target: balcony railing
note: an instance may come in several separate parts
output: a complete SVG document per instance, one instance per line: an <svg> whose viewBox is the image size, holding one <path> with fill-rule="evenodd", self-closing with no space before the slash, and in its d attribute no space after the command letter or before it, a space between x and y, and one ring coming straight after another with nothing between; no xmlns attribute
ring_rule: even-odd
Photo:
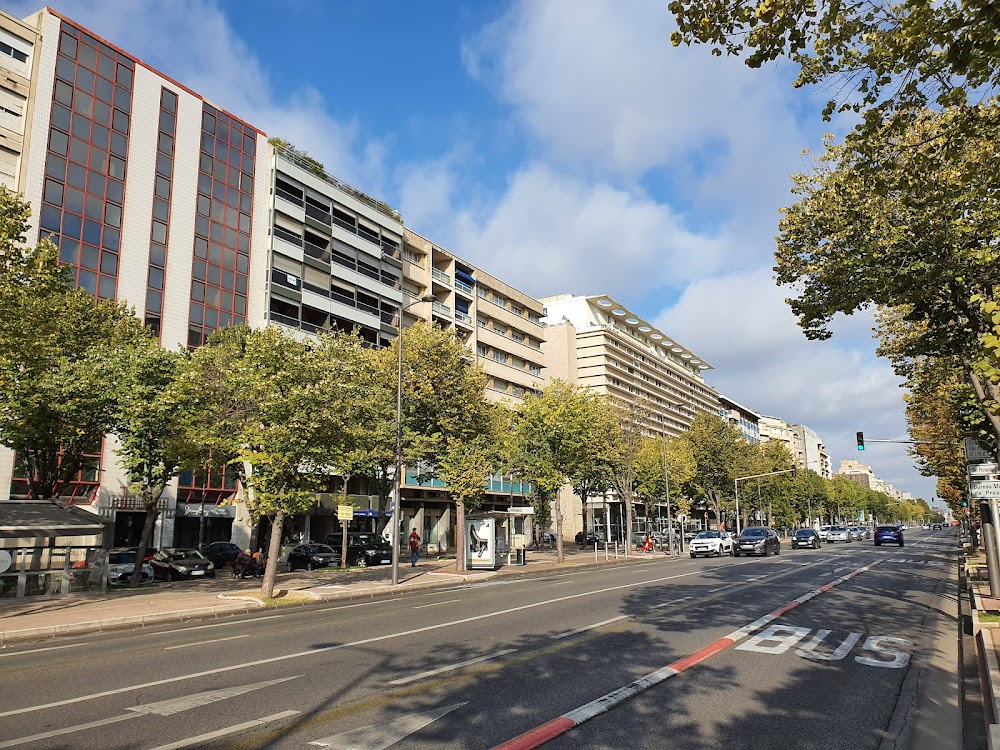
<svg viewBox="0 0 1000 750"><path fill-rule="evenodd" d="M432 278L447 284L451 286L452 280L451 276L440 270L436 268L432 268Z"/></svg>
<svg viewBox="0 0 1000 750"><path fill-rule="evenodd" d="M275 187L275 194L279 197L293 204L301 207L304 206L304 202L303 198L283 189L279 187Z"/></svg>
<svg viewBox="0 0 1000 750"><path fill-rule="evenodd" d="M470 326L474 326L474 321L471 315L460 311L456 310L455 315L456 320L460 321Z"/></svg>
<svg viewBox="0 0 1000 750"><path fill-rule="evenodd" d="M474 290L473 286L457 278L456 278L454 282L455 288L465 292L470 295L472 295Z"/></svg>
<svg viewBox="0 0 1000 750"><path fill-rule="evenodd" d="M436 301L432 303L432 311L440 313L451 317L451 307Z"/></svg>

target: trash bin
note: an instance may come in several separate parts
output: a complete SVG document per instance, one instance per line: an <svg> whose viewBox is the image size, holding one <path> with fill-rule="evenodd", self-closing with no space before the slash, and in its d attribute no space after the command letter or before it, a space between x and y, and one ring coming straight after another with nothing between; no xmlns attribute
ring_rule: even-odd
<svg viewBox="0 0 1000 750"><path fill-rule="evenodd" d="M526 549L522 548L518 548L516 551L515 565L526 565Z"/></svg>

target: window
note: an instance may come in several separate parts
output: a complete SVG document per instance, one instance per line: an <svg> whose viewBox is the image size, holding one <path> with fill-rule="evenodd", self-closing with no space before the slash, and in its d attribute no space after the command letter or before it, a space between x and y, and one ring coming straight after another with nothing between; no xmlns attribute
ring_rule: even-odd
<svg viewBox="0 0 1000 750"><path fill-rule="evenodd" d="M498 306L506 308L508 301L505 297L494 292L492 298L492 302Z"/></svg>
<svg viewBox="0 0 1000 750"><path fill-rule="evenodd" d="M518 316L523 316L524 313L523 308L512 304L510 310L514 314Z"/></svg>
<svg viewBox="0 0 1000 750"><path fill-rule="evenodd" d="M498 363L504 365L508 364L508 355L505 353L500 351L494 350L493 355L493 360Z"/></svg>
<svg viewBox="0 0 1000 750"><path fill-rule="evenodd" d="M529 362L528 369L530 374L537 377L541 375L541 369L538 365L530 364Z"/></svg>
<svg viewBox="0 0 1000 750"><path fill-rule="evenodd" d="M488 349L485 345L481 344L477 344L476 351L477 355L484 358L488 356Z"/></svg>

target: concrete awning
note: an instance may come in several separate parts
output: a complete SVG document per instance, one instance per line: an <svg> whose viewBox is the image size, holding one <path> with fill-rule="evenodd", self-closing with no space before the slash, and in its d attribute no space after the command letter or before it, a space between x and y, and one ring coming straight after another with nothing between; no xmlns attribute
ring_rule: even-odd
<svg viewBox="0 0 1000 750"><path fill-rule="evenodd" d="M82 536L102 534L105 529L104 521L93 513L69 506L64 506L48 501L20 501L0 502L0 538L76 536Z"/></svg>

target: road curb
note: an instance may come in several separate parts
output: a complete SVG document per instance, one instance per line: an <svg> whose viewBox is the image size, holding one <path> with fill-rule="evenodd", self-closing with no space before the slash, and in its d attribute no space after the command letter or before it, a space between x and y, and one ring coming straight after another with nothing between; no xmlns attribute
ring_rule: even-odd
<svg viewBox="0 0 1000 750"><path fill-rule="evenodd" d="M130 627L157 624L168 622L210 618L214 616L235 614L241 612L255 611L258 607L248 607L240 605L220 605L214 606L158 613L110 618L92 621L5 631L0 631L0 646L26 640L34 640L49 637L107 631Z"/></svg>

